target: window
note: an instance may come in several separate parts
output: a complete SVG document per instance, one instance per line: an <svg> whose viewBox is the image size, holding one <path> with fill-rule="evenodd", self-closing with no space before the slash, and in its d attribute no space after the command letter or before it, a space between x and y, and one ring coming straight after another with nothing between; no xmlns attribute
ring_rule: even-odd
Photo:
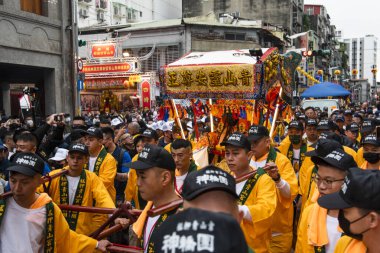
<svg viewBox="0 0 380 253"><path fill-rule="evenodd" d="M143 72L158 71L160 67L160 56L158 50L156 49L152 56L148 58L148 59L141 62L141 71ZM151 48L143 48L139 50L138 54L141 58L141 56L145 56L147 54L151 51Z"/></svg>
<svg viewBox="0 0 380 253"><path fill-rule="evenodd" d="M243 33L225 33L225 39L228 40L245 40L245 35L247 34Z"/></svg>
<svg viewBox="0 0 380 253"><path fill-rule="evenodd" d="M20 0L20 7L22 11L24 11L34 13L38 15L43 15L42 8L42 0Z"/></svg>

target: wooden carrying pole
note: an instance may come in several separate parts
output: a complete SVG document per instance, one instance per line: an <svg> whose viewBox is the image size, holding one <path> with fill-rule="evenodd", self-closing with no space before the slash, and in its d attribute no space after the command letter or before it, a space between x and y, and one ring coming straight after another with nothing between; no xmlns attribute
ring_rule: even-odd
<svg viewBox="0 0 380 253"><path fill-rule="evenodd" d="M211 132L214 132L214 122L212 112L212 100L211 98L209 99L210 107L211 107L209 115L210 115L210 120Z"/></svg>
<svg viewBox="0 0 380 253"><path fill-rule="evenodd" d="M181 120L180 122L178 111L173 98L172 100L171 98L171 102L175 115L175 119L177 123L177 124L180 128L181 134L182 139L186 139L185 136L184 131L182 127Z"/></svg>
<svg viewBox="0 0 380 253"><path fill-rule="evenodd" d="M122 245L117 244L113 244L113 245L107 247L107 252L122 253L143 253L143 249L133 247Z"/></svg>
<svg viewBox="0 0 380 253"><path fill-rule="evenodd" d="M47 175L41 177L41 184L48 182L55 178L60 177L60 176L68 173L68 170L66 169L62 169L61 171L52 175L47 174ZM6 199L6 198L11 196L14 194L10 191L5 193L4 193L0 195L0 199Z"/></svg>
<svg viewBox="0 0 380 253"><path fill-rule="evenodd" d="M270 138L273 139L273 136L275 128L278 115L279 111L280 100L282 93L282 88L281 86L279 93L276 105L276 107L272 123L270 131Z"/></svg>
<svg viewBox="0 0 380 253"><path fill-rule="evenodd" d="M57 206L62 210L74 211L79 212L95 213L102 214L112 214L118 209L114 208L108 208L92 207L88 206L70 205L66 205L62 204ZM138 216L140 215L142 211L137 209L131 209L127 211L134 216Z"/></svg>

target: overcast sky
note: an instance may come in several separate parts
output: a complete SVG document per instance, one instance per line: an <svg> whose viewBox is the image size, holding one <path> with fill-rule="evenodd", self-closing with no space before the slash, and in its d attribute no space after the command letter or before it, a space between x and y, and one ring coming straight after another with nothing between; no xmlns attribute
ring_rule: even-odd
<svg viewBox="0 0 380 253"><path fill-rule="evenodd" d="M380 40L380 0L308 0L304 0L304 4L316 4L325 6L331 19L331 23L335 25L338 30L342 30L343 39L344 38L364 37L366 35L373 34ZM378 70L380 67L380 58L378 55L378 64L377 62ZM379 71L376 78L379 82Z"/></svg>

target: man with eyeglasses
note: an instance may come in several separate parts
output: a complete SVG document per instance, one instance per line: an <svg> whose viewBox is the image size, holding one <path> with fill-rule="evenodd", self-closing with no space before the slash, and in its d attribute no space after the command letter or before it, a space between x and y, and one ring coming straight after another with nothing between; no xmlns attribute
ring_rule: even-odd
<svg viewBox="0 0 380 253"><path fill-rule="evenodd" d="M379 252L380 246L380 170L364 170L357 168L350 168L342 186L340 191L321 197L318 201L319 205L325 208L339 210L338 218L340 227L343 231L345 235L339 239L335 249L335 253L343 253L347 252L362 253L372 253Z"/></svg>
<svg viewBox="0 0 380 253"><path fill-rule="evenodd" d="M289 159L284 155L278 152L272 147L268 129L266 127L258 125L252 125L248 132L248 139L250 142L253 155L250 162L250 166L257 169L263 168L276 184L277 205L274 215L273 214L272 236L270 244L270 252L276 253L283 252L289 253L292 245L293 233L293 218L294 214L293 201L298 193L298 184L295 172Z"/></svg>
<svg viewBox="0 0 380 253"><path fill-rule="evenodd" d="M297 243L295 253L320 252L333 253L337 242L342 234L338 229L338 216L339 210L322 208L318 203L314 203L305 208L302 214L298 229ZM353 158L341 149L337 149L324 156L316 155L311 157L312 161L317 167L317 172L313 178L318 188L319 197L339 191L342 185L349 168L357 166Z"/></svg>

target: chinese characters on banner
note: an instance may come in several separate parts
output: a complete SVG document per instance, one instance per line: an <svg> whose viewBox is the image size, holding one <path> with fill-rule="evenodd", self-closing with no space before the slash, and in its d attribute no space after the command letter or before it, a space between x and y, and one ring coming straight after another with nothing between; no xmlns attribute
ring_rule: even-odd
<svg viewBox="0 0 380 253"><path fill-rule="evenodd" d="M101 73L105 73L124 72L133 72L134 70L133 64L126 62L124 63L120 63L100 64L85 64L83 68L83 72L86 74Z"/></svg>
<svg viewBox="0 0 380 253"><path fill-rule="evenodd" d="M252 64L225 64L227 65L197 66L171 67L166 68L164 72L164 80L166 92L169 97L181 99L186 98L191 98L195 96L199 98L207 97L212 98L254 98L254 69Z"/></svg>
<svg viewBox="0 0 380 253"><path fill-rule="evenodd" d="M142 97L142 101L143 109L150 109L151 107L150 89L150 83L146 80L144 81L143 81L141 85Z"/></svg>
<svg viewBox="0 0 380 253"><path fill-rule="evenodd" d="M93 45L92 46L91 54L92 58L111 58L115 57L116 49L116 45L114 44L102 44L96 45L97 44Z"/></svg>

